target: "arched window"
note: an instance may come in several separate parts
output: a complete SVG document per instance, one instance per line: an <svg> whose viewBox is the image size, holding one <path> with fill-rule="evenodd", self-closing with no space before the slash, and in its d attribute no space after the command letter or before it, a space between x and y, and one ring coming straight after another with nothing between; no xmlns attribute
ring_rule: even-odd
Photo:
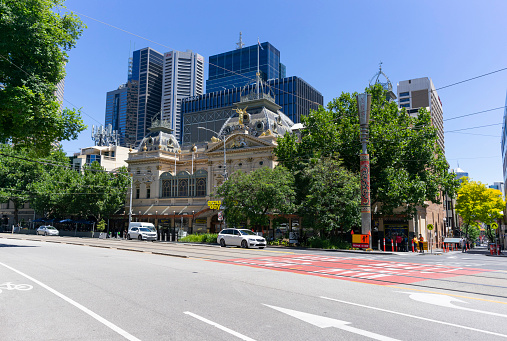
<svg viewBox="0 0 507 341"><path fill-rule="evenodd" d="M178 197L187 197L189 193L189 187L188 189L189 183L188 179L178 179Z"/></svg>
<svg viewBox="0 0 507 341"><path fill-rule="evenodd" d="M204 170L199 170L192 175L186 171L179 172L175 177L170 172L163 173L160 177L160 197L163 198L186 197L206 197L207 180L208 172Z"/></svg>

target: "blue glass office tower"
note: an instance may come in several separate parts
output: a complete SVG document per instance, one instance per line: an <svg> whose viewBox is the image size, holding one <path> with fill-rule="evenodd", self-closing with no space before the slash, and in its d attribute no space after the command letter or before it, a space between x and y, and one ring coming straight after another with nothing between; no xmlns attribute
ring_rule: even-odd
<svg viewBox="0 0 507 341"><path fill-rule="evenodd" d="M251 91L254 85L249 86L232 88L183 99L181 110L183 119L181 131L183 132L180 142L183 144L207 141L214 135L206 131L198 128L198 125L218 132L227 119L232 115L236 113L233 109L236 103L240 102L240 96ZM295 123L300 123L302 115L308 115L311 110L317 110L319 105L323 105L323 95L299 77L293 76L280 79L273 79L268 81L265 90L273 92L275 99L275 103L283 108L279 109Z"/></svg>
<svg viewBox="0 0 507 341"><path fill-rule="evenodd" d="M137 81L139 86L138 97L137 119L136 138L136 144L140 143L147 133L147 128L151 127L151 122L154 117L160 114L161 109L163 66L164 55L148 47L143 49L139 50L133 52L132 73L129 77L129 80Z"/></svg>
<svg viewBox="0 0 507 341"><path fill-rule="evenodd" d="M251 82L255 82L258 63L258 44L241 48L209 57L209 76L206 85L206 93L216 92L226 89L242 87ZM272 45L268 41L261 44L262 49L259 48L259 68L261 75L261 79L265 81L285 77L285 66L280 63L280 52ZM283 73L282 77L279 72Z"/></svg>
<svg viewBox="0 0 507 341"><path fill-rule="evenodd" d="M138 85L137 81L131 80L126 84L122 85L116 90L107 92L106 97L105 125L111 124L113 130L117 131L119 136L118 145L125 147L134 147L136 142L137 113L138 101Z"/></svg>
<svg viewBox="0 0 507 341"><path fill-rule="evenodd" d="M501 140L501 149L503 165L503 170L504 184L507 184L507 95L506 98L506 102L504 111L503 122Z"/></svg>

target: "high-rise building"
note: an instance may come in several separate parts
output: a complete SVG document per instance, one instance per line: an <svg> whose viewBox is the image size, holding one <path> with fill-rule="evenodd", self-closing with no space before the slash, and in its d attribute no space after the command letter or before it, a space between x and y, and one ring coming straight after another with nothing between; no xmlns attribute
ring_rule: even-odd
<svg viewBox="0 0 507 341"><path fill-rule="evenodd" d="M503 121L502 131L501 142L501 149L503 165L503 171L504 183L507 183L507 95L506 98Z"/></svg>
<svg viewBox="0 0 507 341"><path fill-rule="evenodd" d="M137 112L138 102L138 82L134 80L131 80L127 83L122 85L116 90L107 92L106 97L105 125L111 125L113 130L117 131L118 135L118 145L125 147L134 147L136 143Z"/></svg>
<svg viewBox="0 0 507 341"><path fill-rule="evenodd" d="M188 50L185 52L175 51L171 51L164 54L163 69L162 100L161 106L162 108L162 119L168 121L175 137L179 140L181 133L181 100L186 97L201 95L204 93L204 58L200 55Z"/></svg>
<svg viewBox="0 0 507 341"><path fill-rule="evenodd" d="M206 93L209 93L237 87L242 87L249 83L255 82L257 69L258 67L261 74L261 80L266 81L271 79L284 78L286 70L284 65L280 63L280 51L268 42L267 42L246 47L239 47L234 50L215 55L209 57L209 76L206 85Z"/></svg>
<svg viewBox="0 0 507 341"><path fill-rule="evenodd" d="M147 133L152 121L154 117L160 114L161 110L162 86L163 71L162 71L164 55L148 47L133 52L132 65L132 72L129 76L129 80L133 80L138 82L138 90L137 120L136 135L136 144L140 142Z"/></svg>
<svg viewBox="0 0 507 341"><path fill-rule="evenodd" d="M255 84L242 87L237 87L196 96L183 99L181 111L183 119L182 122L182 136L180 140L182 144L203 142L208 141L211 136L209 132L197 128L201 126L218 132L220 128L230 116L235 114L234 108L240 101L242 95L251 91ZM319 105L323 105L323 95L302 79L295 76L279 79L274 79L267 81L264 90L272 93L276 104L280 106L283 113L295 123L301 122L301 116L305 116L309 114L311 110L317 110Z"/></svg>
<svg viewBox="0 0 507 341"><path fill-rule="evenodd" d="M438 138L437 142L443 153L445 153L445 144L444 137L443 116L442 103L438 95L431 79L432 78L425 77L398 82L397 91L399 102L399 108L406 108L408 114L416 115L420 108L427 108L431 114L432 125L437 129L437 134Z"/></svg>
<svg viewBox="0 0 507 341"><path fill-rule="evenodd" d="M498 190L502 192L503 194L504 192L504 182L494 182L493 184L488 186L489 188Z"/></svg>

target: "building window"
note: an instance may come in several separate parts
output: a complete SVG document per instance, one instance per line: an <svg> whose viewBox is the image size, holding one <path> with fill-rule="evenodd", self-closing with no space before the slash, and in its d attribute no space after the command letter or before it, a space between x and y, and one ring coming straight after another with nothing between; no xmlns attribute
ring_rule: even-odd
<svg viewBox="0 0 507 341"><path fill-rule="evenodd" d="M400 98L400 103L409 102L410 100L410 98L406 97L408 98Z"/></svg>
<svg viewBox="0 0 507 341"><path fill-rule="evenodd" d="M140 188L136 188L136 199L139 199L140 197Z"/></svg>
<svg viewBox="0 0 507 341"><path fill-rule="evenodd" d="M169 173L162 174L160 178L161 182L161 190L160 194L162 198L187 197L202 197L206 196L207 178L208 173L204 170L199 170L194 174L190 174L187 172L182 172L175 176Z"/></svg>
<svg viewBox="0 0 507 341"><path fill-rule="evenodd" d="M404 93L400 93L399 96L402 97L409 96L409 92L402 92Z"/></svg>
<svg viewBox="0 0 507 341"><path fill-rule="evenodd" d="M178 182L178 197L187 197L188 195L188 179L180 179Z"/></svg>
<svg viewBox="0 0 507 341"><path fill-rule="evenodd" d="M198 197L202 197L206 196L206 178L198 178L196 182L196 196Z"/></svg>
<svg viewBox="0 0 507 341"><path fill-rule="evenodd" d="M408 102L407 104L403 104L399 106L402 107L406 107L404 108L410 107L410 105Z"/></svg>
<svg viewBox="0 0 507 341"><path fill-rule="evenodd" d="M163 180L162 183L162 197L171 197L171 180Z"/></svg>
<svg viewBox="0 0 507 341"><path fill-rule="evenodd" d="M148 198L149 200L150 196L150 189L149 186L146 190L146 198Z"/></svg>

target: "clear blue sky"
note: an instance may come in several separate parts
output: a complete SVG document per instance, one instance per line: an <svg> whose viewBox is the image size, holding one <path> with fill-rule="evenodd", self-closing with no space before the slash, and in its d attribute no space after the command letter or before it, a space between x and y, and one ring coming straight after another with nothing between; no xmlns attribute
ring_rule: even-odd
<svg viewBox="0 0 507 341"><path fill-rule="evenodd" d="M300 1L235 1L107 0L66 0L66 8L103 22L80 16L88 27L70 54L65 87L65 106L82 108L84 121L90 127L75 141L63 141L64 151L69 155L94 144L90 137L92 125L104 124L106 92L113 90L126 81L129 51L149 46L162 53L173 49L183 51L189 49L206 57L234 49L241 30L246 46L267 40L281 52L281 62L287 66L287 76L299 76L322 93L326 104L342 92L362 92L378 69L379 62L383 61L383 69L395 87L398 81L422 77L431 77L436 89L507 67L507 20L507 1L500 0L466 1L374 1ZM459 167L469 172L472 179L490 184L503 179L500 139L504 110L500 109L449 121L454 117L505 106L507 86L506 70L437 91L443 104L446 156L452 168ZM486 127L455 132L449 131L487 125Z"/></svg>

